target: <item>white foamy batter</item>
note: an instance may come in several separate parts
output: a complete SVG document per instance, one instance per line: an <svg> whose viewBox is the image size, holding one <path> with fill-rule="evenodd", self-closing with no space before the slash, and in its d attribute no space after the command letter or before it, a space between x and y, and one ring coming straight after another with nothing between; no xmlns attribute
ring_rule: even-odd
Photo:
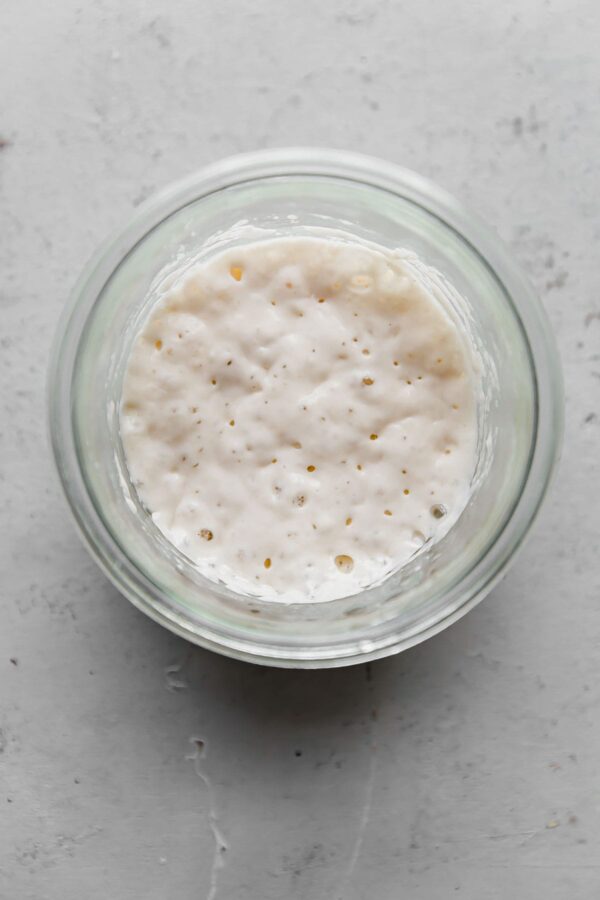
<svg viewBox="0 0 600 900"><path fill-rule="evenodd" d="M229 249L187 270L161 297L134 343L126 372L121 411L121 429L128 469L140 497L160 531L207 575L237 589L275 601L327 600L355 593L406 562L424 542L442 535L465 507L475 463L477 381L471 349L447 310L416 281L407 254L319 237L273 238Z"/></svg>

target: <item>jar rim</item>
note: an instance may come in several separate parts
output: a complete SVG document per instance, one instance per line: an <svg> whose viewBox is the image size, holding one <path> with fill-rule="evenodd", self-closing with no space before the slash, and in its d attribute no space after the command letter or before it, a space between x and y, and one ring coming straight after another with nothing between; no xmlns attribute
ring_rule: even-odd
<svg viewBox="0 0 600 900"><path fill-rule="evenodd" d="M562 380L554 338L547 317L532 287L508 252L491 230L443 189L414 172L391 163L347 151L319 148L287 148L257 151L223 159L163 189L137 208L125 228L98 250L79 278L58 326L52 353L48 382L48 399L50 439L62 486L82 538L93 557L116 587L137 607L175 633L205 647L239 659L284 667L331 667L371 660L408 648L447 627L476 605L500 579L531 527L548 488L561 445L563 422ZM104 284L136 244L174 212L203 197L243 183L282 176L321 176L337 178L380 189L415 203L456 233L481 260L503 288L529 344L534 384L536 414L530 457L521 492L496 538L469 572L469 580L440 614L400 634L391 631L375 642L356 640L343 646L289 647L255 643L249 639L209 628L173 610L157 594L156 586L133 566L116 542L89 496L79 463L68 398L79 340L88 317Z"/></svg>

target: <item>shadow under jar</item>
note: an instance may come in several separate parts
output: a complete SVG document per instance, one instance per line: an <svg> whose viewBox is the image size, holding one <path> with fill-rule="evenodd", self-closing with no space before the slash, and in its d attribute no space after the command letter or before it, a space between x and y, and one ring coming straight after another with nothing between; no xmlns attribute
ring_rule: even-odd
<svg viewBox="0 0 600 900"><path fill-rule="evenodd" d="M413 173L378 160L328 149L271 150L227 159L166 190L138 209L126 229L98 253L81 277L59 327L49 376L49 403L52 446L66 496L88 549L116 587L140 609L179 635L225 655L271 665L314 668L350 664L389 655L416 644L455 621L491 590L523 541L544 497L560 445L563 403L560 371L552 334L542 308L526 279L493 234L442 190ZM328 602L285 604L242 595L206 578L161 534L140 502L128 475L119 430L119 409L124 372L132 343L157 296L159 275L237 243L235 224L243 222L287 237L326 227L345 233L346 237L414 251L425 265L419 276L448 303L482 360L482 389L478 412L478 451L470 499L459 519L442 539L421 549L408 563L378 584L352 596Z"/></svg>

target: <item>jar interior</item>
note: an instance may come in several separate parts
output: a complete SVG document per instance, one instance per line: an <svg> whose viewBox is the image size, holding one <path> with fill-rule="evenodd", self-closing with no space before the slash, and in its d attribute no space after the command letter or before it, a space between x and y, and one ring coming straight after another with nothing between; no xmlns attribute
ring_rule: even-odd
<svg viewBox="0 0 600 900"><path fill-rule="evenodd" d="M357 181L329 176L285 175L247 181L207 194L176 210L144 235L107 279L86 322L79 345L71 386L72 418L79 463L89 497L124 563L133 565L139 581L153 596L160 595L162 614L192 634L220 635L228 645L260 644L311 656L343 644L375 645L393 626L408 635L448 614L448 598L467 573L474 569L505 527L526 480L536 429L536 382L528 341L509 294L480 254L445 221L407 197ZM470 500L458 520L441 540L423 548L407 564L360 594L325 603L281 604L243 596L203 577L160 533L142 506L130 481L119 436L119 407L123 375L131 345L164 277L204 253L213 253L240 240L233 226L241 222L283 235L308 234L315 229L334 228L352 238L413 250L423 262L444 275L421 271L433 291L441 293L469 334L482 362L477 461Z"/></svg>

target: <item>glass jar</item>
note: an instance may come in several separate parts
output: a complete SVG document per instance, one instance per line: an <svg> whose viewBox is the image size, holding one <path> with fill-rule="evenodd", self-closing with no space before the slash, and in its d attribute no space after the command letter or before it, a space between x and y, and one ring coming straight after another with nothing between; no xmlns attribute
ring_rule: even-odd
<svg viewBox="0 0 600 900"><path fill-rule="evenodd" d="M563 402L559 362L548 321L530 285L494 234L442 190L414 173L385 162L345 152L319 149L282 149L257 152L224 160L161 192L137 210L126 228L97 253L79 280L58 329L49 376L49 408L52 445L64 491L86 546L116 587L141 610L176 633L200 645L239 659L286 667L327 667L366 661L401 651L440 631L468 611L491 590L514 557L536 515L547 488L560 444ZM125 465L118 418L122 379L129 349L147 309L158 272L177 266L240 221L290 235L326 225L360 239L412 250L441 275L435 285L456 307L484 361L477 464L471 499L461 516L442 540L421 550L410 562L379 584L350 597L324 603L284 604L244 596L203 577L189 560L163 537L139 502Z"/></svg>

